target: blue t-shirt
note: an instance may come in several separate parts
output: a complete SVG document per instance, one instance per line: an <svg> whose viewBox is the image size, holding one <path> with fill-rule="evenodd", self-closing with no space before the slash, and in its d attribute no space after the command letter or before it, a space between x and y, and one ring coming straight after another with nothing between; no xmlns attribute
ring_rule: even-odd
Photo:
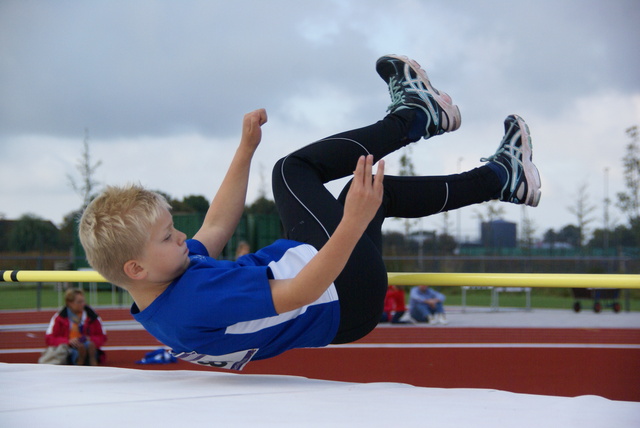
<svg viewBox="0 0 640 428"><path fill-rule="evenodd" d="M316 302L293 311L277 314L274 307L268 278L279 279L293 278L317 252L315 248L307 244L286 240L279 240L255 253L242 256L236 261L217 260L210 257L203 244L195 240L187 240L191 262L189 268L144 310L140 311L134 302L130 313L158 340L170 347L176 356L198 364L240 370L251 360L273 357L289 349L327 346L336 335L340 318L338 296L333 283Z"/></svg>

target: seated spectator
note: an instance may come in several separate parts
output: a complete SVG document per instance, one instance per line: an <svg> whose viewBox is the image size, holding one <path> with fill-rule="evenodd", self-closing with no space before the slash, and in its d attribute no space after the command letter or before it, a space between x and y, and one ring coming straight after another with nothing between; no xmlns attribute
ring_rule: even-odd
<svg viewBox="0 0 640 428"><path fill-rule="evenodd" d="M410 294L410 305L409 309L411 317L418 322L425 322L447 324L444 308L443 304L446 298L443 294L430 288L429 286L424 285L411 288Z"/></svg>
<svg viewBox="0 0 640 428"><path fill-rule="evenodd" d="M401 321L401 319L405 313L406 309L405 302L405 294L403 290L393 285L389 285L386 294L384 302L384 311L382 317L381 322L402 323L406 323L405 321Z"/></svg>
<svg viewBox="0 0 640 428"><path fill-rule="evenodd" d="M71 288L65 292L65 307L53 316L47 329L45 339L48 347L56 347L60 345L68 345L70 353L68 363L75 365L97 365L103 353L100 349L107 339L100 318L94 310L86 304L83 290Z"/></svg>

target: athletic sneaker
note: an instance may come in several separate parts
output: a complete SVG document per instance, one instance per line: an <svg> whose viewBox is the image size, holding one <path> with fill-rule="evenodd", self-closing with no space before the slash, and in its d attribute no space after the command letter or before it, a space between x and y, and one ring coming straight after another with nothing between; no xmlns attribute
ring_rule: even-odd
<svg viewBox="0 0 640 428"><path fill-rule="evenodd" d="M438 313L440 314L436 314L435 318L436 322L442 325L446 325L449 323L444 313Z"/></svg>
<svg viewBox="0 0 640 428"><path fill-rule="evenodd" d="M541 182L538 170L532 161L532 144L528 126L523 119L516 115L509 115L505 121L505 134L496 153L488 158L480 158L484 162L492 162L498 169L503 170L507 177L498 199L517 204L524 204L534 207L538 205L541 195Z"/></svg>
<svg viewBox="0 0 640 428"><path fill-rule="evenodd" d="M404 109L413 108L420 108L426 113L428 120L423 138L427 138L447 132L451 132L459 128L461 123L461 117L458 107L453 104L450 96L432 87L426 73L417 62L404 56L392 55L387 55L378 59L376 65L376 71L388 85L392 103L389 106L387 110L391 113Z"/></svg>

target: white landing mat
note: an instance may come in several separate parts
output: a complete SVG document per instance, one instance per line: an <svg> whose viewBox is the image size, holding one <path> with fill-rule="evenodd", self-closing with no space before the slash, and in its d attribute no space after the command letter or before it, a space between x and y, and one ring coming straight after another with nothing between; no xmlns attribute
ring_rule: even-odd
<svg viewBox="0 0 640 428"><path fill-rule="evenodd" d="M498 390L425 388L396 383L371 383L363 384L317 380L288 376L248 375L200 371L174 371L138 370L107 367L82 367L0 363L0 426L4 428L88 426L94 428L185 426L229 427L236 426L272 427L350 427L431 426L440 428L451 427L546 427L640 427L640 403L609 400L598 396L583 396L572 398L511 393Z"/></svg>

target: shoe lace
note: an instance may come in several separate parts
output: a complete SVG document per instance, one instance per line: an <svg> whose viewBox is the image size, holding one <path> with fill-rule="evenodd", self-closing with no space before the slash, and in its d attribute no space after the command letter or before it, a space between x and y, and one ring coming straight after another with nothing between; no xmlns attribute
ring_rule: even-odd
<svg viewBox="0 0 640 428"><path fill-rule="evenodd" d="M496 160L496 159L504 150L505 149L501 147L497 152L492 155L487 157L481 157L480 160L482 162L490 162Z"/></svg>
<svg viewBox="0 0 640 428"><path fill-rule="evenodd" d="M389 81L388 85L390 97L392 102L388 107L386 111L393 111L395 108L404 103L404 98L405 92L402 86L401 79L398 79L397 76L392 76Z"/></svg>
<svg viewBox="0 0 640 428"><path fill-rule="evenodd" d="M496 161L500 156L504 156L511 159L515 159L522 166L522 149L505 141L508 136L505 136L500 146L496 152L492 155L488 157L484 157L480 158L480 162L485 162Z"/></svg>

